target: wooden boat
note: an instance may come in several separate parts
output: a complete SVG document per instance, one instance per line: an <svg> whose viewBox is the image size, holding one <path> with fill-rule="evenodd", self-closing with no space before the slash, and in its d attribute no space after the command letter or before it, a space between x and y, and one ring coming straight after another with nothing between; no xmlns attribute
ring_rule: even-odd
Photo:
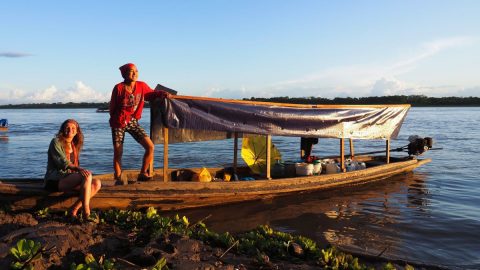
<svg viewBox="0 0 480 270"><path fill-rule="evenodd" d="M96 175L102 182L102 190L91 200L91 206L98 209L121 208L142 208L152 206L162 210L175 210L263 199L296 193L350 186L388 178L394 175L410 172L419 166L428 163L431 159L417 159L413 154L403 158L394 158L390 156L390 139L396 138L410 105L335 106L331 105L305 105L285 104L179 96L174 96L168 99L154 100L151 105L151 137L155 144L163 143L163 168L156 169L150 168L154 181L142 182L126 185L114 185L112 174ZM291 136L311 138L338 138L340 143L340 154L335 159L341 169L339 173L297 176L291 173L272 177L271 135L280 136ZM233 164L231 168L207 168L213 179L211 182L199 182L191 181L193 175L201 173L202 168L168 168L168 144L178 142L190 142L226 138L234 138ZM67 209L75 200L74 194L50 193L42 189L43 179L2 179L0 183L0 200L9 203L13 210L33 208ZM265 163L261 174L252 174L252 168L237 166L238 140L247 134L259 134L265 137ZM384 139L387 145L383 155L377 156L354 154L353 139ZM345 159L349 158L366 164L366 168L361 170L347 171ZM223 181L226 175L232 172L240 177L254 175L255 181ZM136 179L138 172L125 170L123 174L129 179ZM344 146L346 138L350 140L350 154L346 155ZM307 158L309 150L301 145L301 155Z"/></svg>
<svg viewBox="0 0 480 270"><path fill-rule="evenodd" d="M151 206L163 210L175 210L271 198L271 197L311 191L329 189L360 184L385 179L397 174L406 173L430 161L430 159L419 160L415 159L392 159L390 163L385 163L385 158L379 157L364 156L357 159L366 161L367 169L342 173L320 175L257 180L252 181L210 182L175 181L163 182L163 170L158 170L154 179L158 181L141 182L133 184L115 186L112 174L101 175L95 176L102 181L102 190L91 200L91 207L99 209L108 209L112 208L123 209L137 209ZM67 209L76 199L75 194L51 193L43 189L43 179L30 180L24 179L1 180L0 187L1 201L9 203L12 210L16 210L48 207L52 209ZM224 168L208 168L212 175L222 175ZM135 179L138 172L132 171L125 171L130 179ZM179 169L168 169L170 175ZM199 172L200 168L190 169L195 172Z"/></svg>
<svg viewBox="0 0 480 270"><path fill-rule="evenodd" d="M99 113L109 112L109 108L107 107L100 107L96 109L96 112Z"/></svg>

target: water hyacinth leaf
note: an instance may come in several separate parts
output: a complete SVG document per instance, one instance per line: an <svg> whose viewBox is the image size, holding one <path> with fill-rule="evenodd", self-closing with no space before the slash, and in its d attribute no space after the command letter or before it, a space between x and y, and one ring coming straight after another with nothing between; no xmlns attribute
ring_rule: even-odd
<svg viewBox="0 0 480 270"><path fill-rule="evenodd" d="M414 270L414 267L408 264L407 264L404 269L407 270Z"/></svg>
<svg viewBox="0 0 480 270"><path fill-rule="evenodd" d="M20 252L17 248L13 247L10 249L10 253L16 258L14 259L21 260L21 256Z"/></svg>
<svg viewBox="0 0 480 270"><path fill-rule="evenodd" d="M149 220L150 219L156 215L157 214L157 210L155 208L151 207L150 207L147 209L146 216Z"/></svg>
<svg viewBox="0 0 480 270"><path fill-rule="evenodd" d="M395 266L391 263L389 262L382 268L385 270L396 270Z"/></svg>
<svg viewBox="0 0 480 270"><path fill-rule="evenodd" d="M24 263L22 263L17 261L15 262L14 262L10 265L11 269L22 269L24 267Z"/></svg>
<svg viewBox="0 0 480 270"><path fill-rule="evenodd" d="M74 263L72 263L70 267L70 270L87 270L91 269L90 267L84 264L81 264L77 265Z"/></svg>
<svg viewBox="0 0 480 270"><path fill-rule="evenodd" d="M49 213L49 209L47 206L46 208L38 210L36 213L37 216L41 218L45 218L49 216L50 215Z"/></svg>
<svg viewBox="0 0 480 270"><path fill-rule="evenodd" d="M110 269L115 269L115 267L114 262L109 260L105 260L105 262L103 264L103 268L107 270Z"/></svg>
<svg viewBox="0 0 480 270"><path fill-rule="evenodd" d="M17 242L16 246L12 247L10 250L10 252L18 261L23 262L32 259L32 260L41 257L41 253L37 253L41 247L41 245L39 242L35 242L32 240L22 239Z"/></svg>
<svg viewBox="0 0 480 270"><path fill-rule="evenodd" d="M97 263L96 262L96 261L94 257L91 253L88 253L85 257L85 262L90 265L91 264Z"/></svg>
<svg viewBox="0 0 480 270"><path fill-rule="evenodd" d="M41 247L41 243L39 242L34 242L33 240L29 240L33 243L33 247L31 253L34 254L38 254L34 257L37 258L42 255L40 254L42 253L38 253L38 252Z"/></svg>
<svg viewBox="0 0 480 270"><path fill-rule="evenodd" d="M162 257L161 259L157 261L157 262L152 269L153 270L161 270L168 269L168 267L166 267L167 262L165 258Z"/></svg>

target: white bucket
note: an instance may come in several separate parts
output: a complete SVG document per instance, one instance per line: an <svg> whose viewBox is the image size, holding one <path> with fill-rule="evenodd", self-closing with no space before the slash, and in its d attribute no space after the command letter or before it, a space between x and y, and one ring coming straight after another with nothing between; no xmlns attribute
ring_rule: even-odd
<svg viewBox="0 0 480 270"><path fill-rule="evenodd" d="M322 169L322 165L319 161L318 163L313 164L313 174L321 174Z"/></svg>
<svg viewBox="0 0 480 270"><path fill-rule="evenodd" d="M304 176L313 175L313 172L314 168L313 164L301 163L296 163L295 165L296 175Z"/></svg>

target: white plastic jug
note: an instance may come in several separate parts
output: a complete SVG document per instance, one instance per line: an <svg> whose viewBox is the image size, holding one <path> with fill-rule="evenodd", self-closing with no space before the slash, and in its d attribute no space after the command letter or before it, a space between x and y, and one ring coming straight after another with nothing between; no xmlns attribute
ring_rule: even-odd
<svg viewBox="0 0 480 270"><path fill-rule="evenodd" d="M322 168L322 164L319 162L317 162L313 164L313 174L317 175L320 174L321 174Z"/></svg>
<svg viewBox="0 0 480 270"><path fill-rule="evenodd" d="M301 163L296 163L295 165L296 173L297 175L304 176L313 175L313 172L314 168L313 164Z"/></svg>

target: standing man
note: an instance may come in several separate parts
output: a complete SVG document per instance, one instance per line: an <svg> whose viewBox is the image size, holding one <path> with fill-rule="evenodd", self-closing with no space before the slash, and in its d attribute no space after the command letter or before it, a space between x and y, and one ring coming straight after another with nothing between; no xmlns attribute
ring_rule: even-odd
<svg viewBox="0 0 480 270"><path fill-rule="evenodd" d="M138 120L141 118L144 105L144 100L150 101L158 97L165 98L170 95L164 91L154 91L144 82L138 81L138 70L134 64L128 63L119 68L124 81L114 86L111 97L110 104L110 118L109 122L111 127L114 152L113 164L114 168L114 176L117 181L121 180L122 168L121 163L123 152L123 147L125 132L129 132L137 142L142 145L145 150L142 165L138 179L140 181L148 181L152 179L152 175L147 172L149 166L153 159L154 145L144 129L139 125Z"/></svg>

